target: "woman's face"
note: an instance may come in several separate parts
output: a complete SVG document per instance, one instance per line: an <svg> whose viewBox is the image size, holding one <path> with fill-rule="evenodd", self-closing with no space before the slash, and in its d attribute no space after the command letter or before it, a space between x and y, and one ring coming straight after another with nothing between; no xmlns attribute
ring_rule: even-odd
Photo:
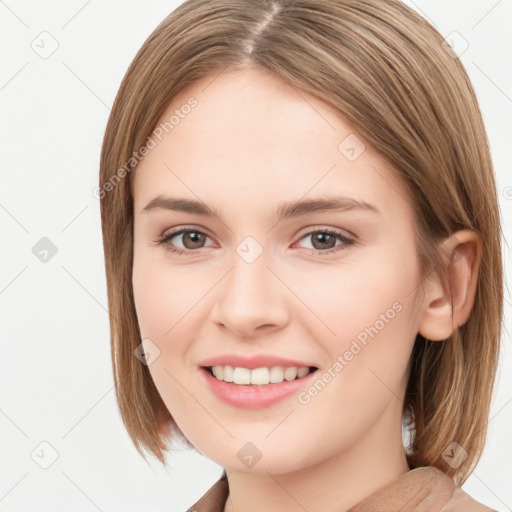
<svg viewBox="0 0 512 512"><path fill-rule="evenodd" d="M334 456L338 462L348 457L389 456L401 441L401 417L408 362L420 320L423 300L415 245L413 212L407 190L397 175L326 103L259 70L229 72L196 82L181 91L163 115L150 148L134 175L134 251L133 282L136 310L145 349L151 354L150 372L166 406L185 435L199 451L222 466L246 472L279 474L305 468ZM318 370L293 382L252 385L219 382L205 368L213 357L219 365L244 366L244 361L229 360L228 356L264 357L233 371L239 381L251 376L250 368L281 366L265 357L277 357ZM350 199L347 207L320 208L314 201L342 201ZM279 370L252 373L252 377L280 377ZM219 215L207 215L189 206L194 202ZM294 377L287 361L282 374ZM168 237L171 232L184 228L187 232ZM268 398L275 389L279 400ZM212 389L224 390L223 398ZM371 205L360 208L354 201ZM229 381L231 372L222 368Z"/></svg>

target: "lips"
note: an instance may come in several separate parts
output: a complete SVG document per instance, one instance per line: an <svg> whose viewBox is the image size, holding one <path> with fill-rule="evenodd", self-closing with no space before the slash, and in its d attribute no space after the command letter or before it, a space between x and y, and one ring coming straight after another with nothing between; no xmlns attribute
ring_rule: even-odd
<svg viewBox="0 0 512 512"><path fill-rule="evenodd" d="M257 410L272 406L280 402L284 402L291 399L312 382L317 372L312 372L305 376L291 381L287 381L262 385L240 385L219 380L208 371L205 367L200 370L199 374L206 386L215 397L226 404L240 409Z"/></svg>
<svg viewBox="0 0 512 512"><path fill-rule="evenodd" d="M254 369L264 367L273 367L277 366L290 367L311 367L316 369L319 367L310 362L284 358L279 357L268 354L261 354L250 356L244 356L232 354L223 355L209 358L200 362L199 366L207 368L218 365L225 366L240 367L250 369Z"/></svg>
<svg viewBox="0 0 512 512"><path fill-rule="evenodd" d="M245 409L259 409L268 407L297 393L313 379L318 367L306 361L279 357L268 354L259 354L251 356L244 356L232 354L226 354L202 360L200 364L200 374L210 390L217 398L229 405ZM275 369L276 367L301 369L301 374L305 368L309 368L309 373L293 380L270 383L259 382L251 383L254 381L252 372L261 369ZM251 384L228 382L219 379L212 374L213 367L217 367L218 372L222 366L225 372L229 366L233 369L233 377L236 381L235 372L244 369L241 373L249 373Z"/></svg>

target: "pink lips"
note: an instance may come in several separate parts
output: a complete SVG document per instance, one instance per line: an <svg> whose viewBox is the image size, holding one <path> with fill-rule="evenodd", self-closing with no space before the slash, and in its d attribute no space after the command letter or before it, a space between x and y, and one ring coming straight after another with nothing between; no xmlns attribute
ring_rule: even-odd
<svg viewBox="0 0 512 512"><path fill-rule="evenodd" d="M209 367L217 365L229 365L233 367L241 367L251 369L266 367L284 366L285 367L301 367L305 366L308 367L315 366L310 363L277 357L272 355L261 354L253 356L239 356L232 354L227 354L220 356L209 358L200 362L199 366L205 367Z"/></svg>
<svg viewBox="0 0 512 512"><path fill-rule="evenodd" d="M229 365L235 367L242 367L250 369L279 366L312 367L310 364L293 360L264 355L245 357L226 355L207 359L201 362L201 367L200 373L205 380L207 385L214 395L227 404L240 408L251 409L260 409L274 404L297 393L303 388L311 383L312 379L316 377L316 370L305 376L291 381L284 381L280 383L271 383L263 385L239 385L219 380L211 374L208 368L217 365Z"/></svg>

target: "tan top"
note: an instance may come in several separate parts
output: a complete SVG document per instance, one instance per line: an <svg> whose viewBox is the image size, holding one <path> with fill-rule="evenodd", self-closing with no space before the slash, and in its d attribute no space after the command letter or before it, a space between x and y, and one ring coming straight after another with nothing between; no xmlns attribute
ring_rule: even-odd
<svg viewBox="0 0 512 512"><path fill-rule="evenodd" d="M348 512L496 512L473 499L459 487L455 486L453 480L440 470L434 467L420 467L412 470L399 477L386 486L378 490L347 511ZM187 512L223 512L229 492L228 482L225 470L221 477Z"/></svg>

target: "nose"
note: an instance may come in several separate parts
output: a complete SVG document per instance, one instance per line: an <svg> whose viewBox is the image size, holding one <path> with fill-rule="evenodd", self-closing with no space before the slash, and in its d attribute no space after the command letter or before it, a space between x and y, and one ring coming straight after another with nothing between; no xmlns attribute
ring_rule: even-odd
<svg viewBox="0 0 512 512"><path fill-rule="evenodd" d="M289 313L287 306L286 293L290 294L283 282L276 276L276 272L268 266L268 262L264 252L254 261L249 263L235 253L232 260L232 267L217 288L215 305L212 312L213 322L222 329L231 331L235 336L242 338L256 337L262 334L267 334L284 327L289 320Z"/></svg>

